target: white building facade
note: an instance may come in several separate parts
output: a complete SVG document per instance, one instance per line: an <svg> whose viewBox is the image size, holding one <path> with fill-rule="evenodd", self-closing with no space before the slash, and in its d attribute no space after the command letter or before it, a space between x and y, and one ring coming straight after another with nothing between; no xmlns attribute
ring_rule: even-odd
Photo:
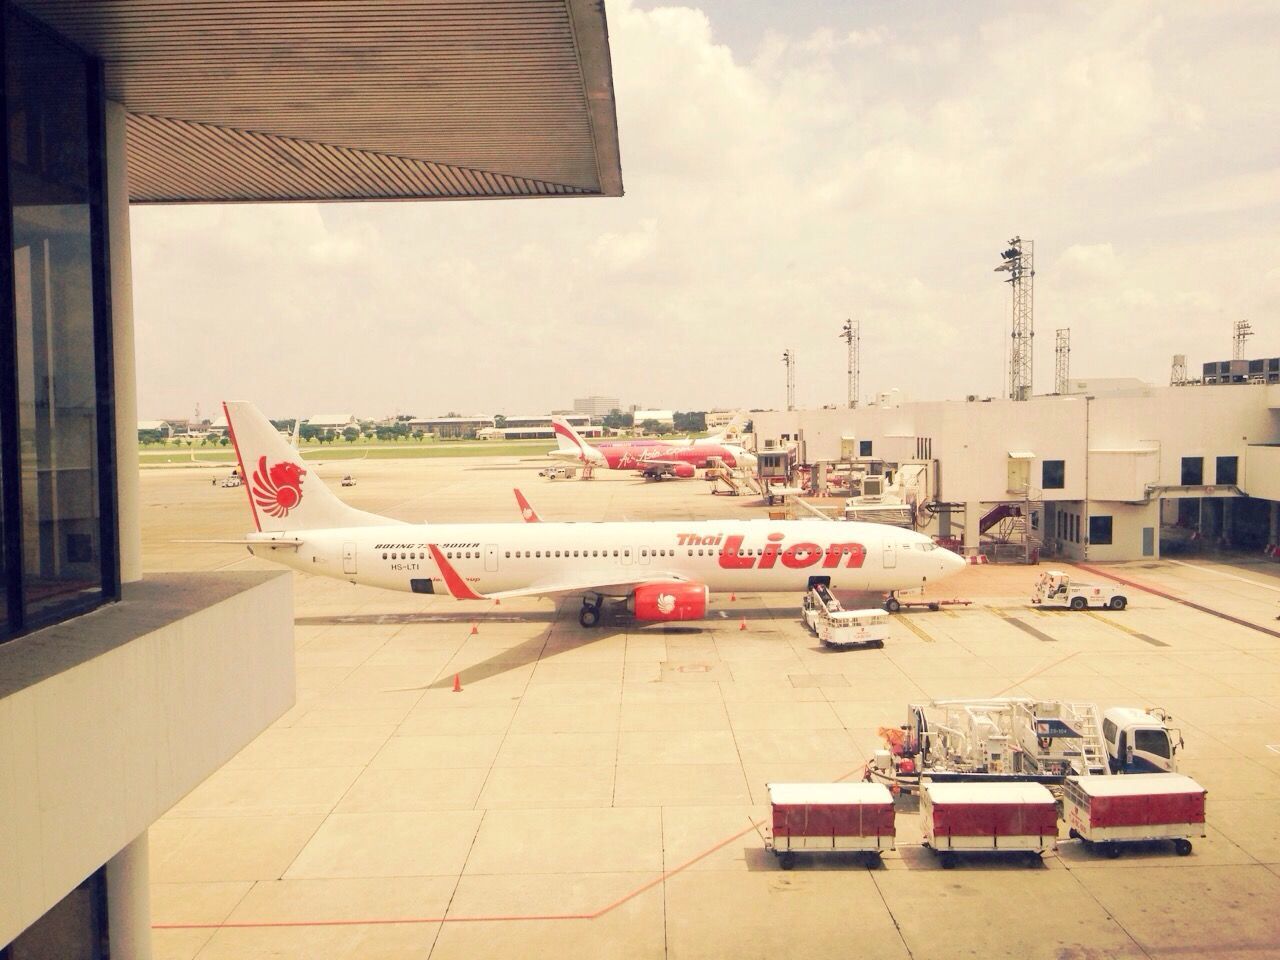
<svg viewBox="0 0 1280 960"><path fill-rule="evenodd" d="M1245 384L1226 386L1145 387L1101 395L1043 396L1020 403L1006 400L903 403L893 407L758 413L753 416L758 445L801 440L803 460L810 463L859 457L897 464L920 461L937 465L930 497L938 506L927 525L931 533L961 539L969 550L979 547L981 525L975 518L991 517L996 504L1028 503L1034 511L1033 522L1047 552L1077 560L1118 561L1160 556L1162 532L1250 548L1280 542L1280 385Z"/></svg>
<svg viewBox="0 0 1280 960"><path fill-rule="evenodd" d="M130 231L131 203L492 199L543 196L622 196L606 15L595 0L570 0L551 8L456 0L436 12L431 4L316 4L299 0L197 0L160 6L143 0L0 0L8 122L0 127L0 244L8 244L0 289L0 426L0 960L150 960L149 826L294 704L293 576L286 572L143 573ZM405 69L429 66L436 83L405 82ZM284 355L280 377L304 376ZM315 327L297 335L342 335Z"/></svg>

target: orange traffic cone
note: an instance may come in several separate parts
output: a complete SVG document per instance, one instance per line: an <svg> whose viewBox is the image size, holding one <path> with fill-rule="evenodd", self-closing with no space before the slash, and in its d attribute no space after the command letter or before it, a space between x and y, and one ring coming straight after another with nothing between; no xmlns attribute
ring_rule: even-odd
<svg viewBox="0 0 1280 960"><path fill-rule="evenodd" d="M744 616L740 621L740 625L739 628L741 632L747 630L747 626L746 621Z"/></svg>
<svg viewBox="0 0 1280 960"><path fill-rule="evenodd" d="M495 606L497 606L501 605L501 600L499 599L495 599Z"/></svg>
<svg viewBox="0 0 1280 960"><path fill-rule="evenodd" d="M731 601L736 601L736 593L731 593L730 600Z"/></svg>
<svg viewBox="0 0 1280 960"><path fill-rule="evenodd" d="M460 681L460 674L455 674L454 683L453 682L452 692L462 692L462 689Z"/></svg>
<svg viewBox="0 0 1280 960"><path fill-rule="evenodd" d="M470 630L470 635L478 635L478 629L477 624L473 623Z"/></svg>

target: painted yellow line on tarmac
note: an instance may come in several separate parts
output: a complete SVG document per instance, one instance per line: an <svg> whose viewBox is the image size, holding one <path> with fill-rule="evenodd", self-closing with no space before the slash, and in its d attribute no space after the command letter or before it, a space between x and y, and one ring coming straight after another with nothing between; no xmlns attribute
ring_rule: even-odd
<svg viewBox="0 0 1280 960"><path fill-rule="evenodd" d="M1109 618L1094 610L1085 610L1087 614L1094 619L1154 646L1169 647L1168 643L1142 633Z"/></svg>
<svg viewBox="0 0 1280 960"><path fill-rule="evenodd" d="M927 643L934 643L935 639L922 628L913 622L909 617L900 616L896 619L922 640Z"/></svg>

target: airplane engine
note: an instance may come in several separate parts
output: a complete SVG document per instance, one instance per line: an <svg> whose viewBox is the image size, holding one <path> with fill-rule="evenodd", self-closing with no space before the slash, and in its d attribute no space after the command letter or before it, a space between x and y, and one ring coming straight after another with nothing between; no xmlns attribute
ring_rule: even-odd
<svg viewBox="0 0 1280 960"><path fill-rule="evenodd" d="M647 622L695 620L705 618L709 596L707 585L686 582L670 581L645 583L637 587L627 600L627 607L637 620Z"/></svg>
<svg viewBox="0 0 1280 960"><path fill-rule="evenodd" d="M674 477L685 479L693 478L696 474L696 468L691 464L685 463L681 463L673 466L671 471Z"/></svg>

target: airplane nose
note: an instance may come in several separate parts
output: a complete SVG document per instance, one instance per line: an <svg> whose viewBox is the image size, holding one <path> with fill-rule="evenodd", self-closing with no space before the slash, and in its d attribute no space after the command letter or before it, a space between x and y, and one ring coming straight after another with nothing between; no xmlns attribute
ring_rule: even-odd
<svg viewBox="0 0 1280 960"><path fill-rule="evenodd" d="M967 562L964 557L949 550L945 550L946 562L945 570L949 573L955 573L967 566Z"/></svg>

